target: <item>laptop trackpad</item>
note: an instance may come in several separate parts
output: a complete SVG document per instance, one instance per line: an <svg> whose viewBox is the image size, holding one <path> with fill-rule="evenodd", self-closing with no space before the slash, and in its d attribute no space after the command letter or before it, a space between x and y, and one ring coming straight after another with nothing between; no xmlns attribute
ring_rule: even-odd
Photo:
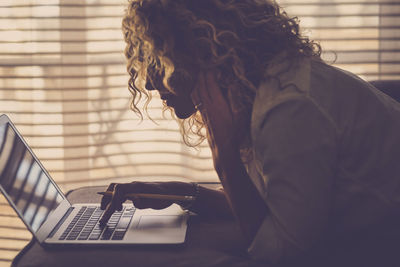
<svg viewBox="0 0 400 267"><path fill-rule="evenodd" d="M182 216L172 215L144 215L140 217L139 223L137 227L138 229L149 230L157 228L180 228L182 223Z"/></svg>

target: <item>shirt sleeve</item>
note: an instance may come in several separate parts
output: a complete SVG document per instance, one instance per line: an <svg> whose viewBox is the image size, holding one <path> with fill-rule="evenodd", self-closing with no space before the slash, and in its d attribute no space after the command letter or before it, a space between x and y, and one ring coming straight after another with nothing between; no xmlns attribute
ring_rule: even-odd
<svg viewBox="0 0 400 267"><path fill-rule="evenodd" d="M336 157L336 129L332 120L310 99L304 96L285 100L275 105L265 113L253 132L253 143L257 168L264 183L264 189L261 190L269 211L248 250L250 256L255 259L275 263L285 259L290 259L308 249L323 236L326 230L332 201L332 187Z"/></svg>

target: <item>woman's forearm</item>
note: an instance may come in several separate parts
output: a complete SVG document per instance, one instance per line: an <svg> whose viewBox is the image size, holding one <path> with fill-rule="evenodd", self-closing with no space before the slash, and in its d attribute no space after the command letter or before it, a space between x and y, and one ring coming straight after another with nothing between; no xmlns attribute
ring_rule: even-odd
<svg viewBox="0 0 400 267"><path fill-rule="evenodd" d="M267 213L267 207L264 201L248 175L246 170L240 158L240 153L224 153L229 157L219 160L218 170L220 178L224 188L225 193L230 204L233 212L236 217L249 244L251 243Z"/></svg>
<svg viewBox="0 0 400 267"><path fill-rule="evenodd" d="M234 217L230 206L225 193L223 190L206 188L208 187L199 186L199 190L197 198L193 205L191 206L190 210L200 215L208 217L223 218L233 219Z"/></svg>
<svg viewBox="0 0 400 267"><path fill-rule="evenodd" d="M205 217L216 218L226 218L233 219L234 217L232 211L225 194L223 190L215 189L211 189L204 186L198 185L198 193L192 183L178 182L167 182L162 184L162 186L166 186L165 191L175 194L186 195L196 195L196 199L192 205L188 205L190 210L200 215Z"/></svg>

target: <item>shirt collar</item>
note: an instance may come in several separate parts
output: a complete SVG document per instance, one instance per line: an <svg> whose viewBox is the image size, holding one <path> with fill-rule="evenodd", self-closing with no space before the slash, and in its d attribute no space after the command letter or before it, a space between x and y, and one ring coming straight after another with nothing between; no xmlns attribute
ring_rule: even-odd
<svg viewBox="0 0 400 267"><path fill-rule="evenodd" d="M309 90L310 82L311 59L306 57L296 58L298 59L292 59L288 58L287 53L283 52L274 57L269 64L265 72L265 76L267 80L277 78L279 81L281 87L283 88L289 85L294 85L301 91L306 92Z"/></svg>

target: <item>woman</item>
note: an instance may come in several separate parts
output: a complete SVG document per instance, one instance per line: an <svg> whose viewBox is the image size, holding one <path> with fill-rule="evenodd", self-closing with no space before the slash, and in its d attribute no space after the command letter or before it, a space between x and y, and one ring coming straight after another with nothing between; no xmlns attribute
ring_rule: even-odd
<svg viewBox="0 0 400 267"><path fill-rule="evenodd" d="M111 184L109 189L114 191L113 197L103 197L102 208L106 210L102 220L103 224L127 199L126 194L136 192L193 195L197 199L192 203L178 203L202 216L234 217L240 225L249 247L248 253L255 259L274 263L301 255L325 240L371 229L389 217L398 214L400 197L400 165L396 163L400 155L400 106L393 100L352 74L325 64L320 58L321 51L319 45L300 34L297 20L289 17L274 2L255 0L131 0L123 21L126 46L127 68L131 76L129 84L133 96L132 109L139 114L138 99L144 95L149 97L147 90L157 90L166 106L174 110L181 123L184 139L189 145L193 134L208 140L212 153L215 168L223 186L223 190L212 190L195 184L178 182ZM138 208L162 208L172 205L171 201L131 199Z"/></svg>

